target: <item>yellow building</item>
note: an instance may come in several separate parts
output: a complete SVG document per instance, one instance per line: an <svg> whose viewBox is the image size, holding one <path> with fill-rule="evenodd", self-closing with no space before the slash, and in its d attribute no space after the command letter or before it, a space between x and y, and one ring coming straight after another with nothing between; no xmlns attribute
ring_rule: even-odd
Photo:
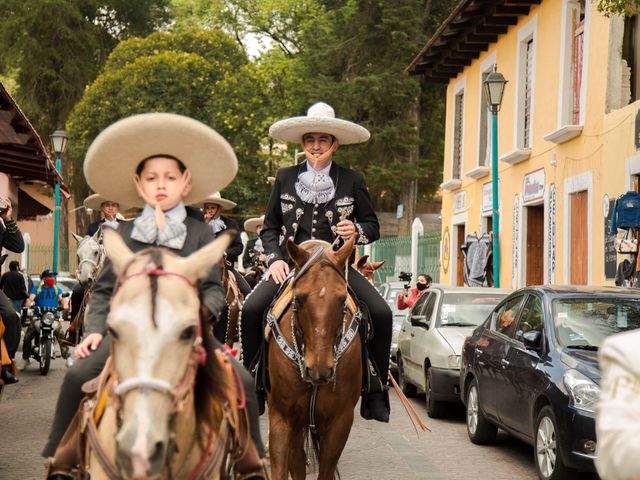
<svg viewBox="0 0 640 480"><path fill-rule="evenodd" d="M605 17L597 11L597 2L574 0L523 0L489 1L462 0L408 68L411 73L422 75L426 81L448 83L443 179L441 283L462 284L462 255L459 248L467 234L491 232L491 120L481 82L495 67L508 81L498 117L499 196L500 210L500 286L516 288L532 284L612 284L617 264L626 257L615 253L614 240L605 227L615 199L628 190L637 189L640 170L640 29L638 17Z"/></svg>

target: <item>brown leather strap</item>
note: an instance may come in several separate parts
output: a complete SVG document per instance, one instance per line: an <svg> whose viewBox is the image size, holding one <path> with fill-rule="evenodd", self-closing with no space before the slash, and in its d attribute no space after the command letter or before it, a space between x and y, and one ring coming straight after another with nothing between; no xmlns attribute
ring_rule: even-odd
<svg viewBox="0 0 640 480"><path fill-rule="evenodd" d="M111 480L119 480L122 478L117 468L109 459L101 445L94 421L93 420L91 412L85 412L90 417L87 422L86 426L86 430L89 443L91 449L95 455L102 468Z"/></svg>

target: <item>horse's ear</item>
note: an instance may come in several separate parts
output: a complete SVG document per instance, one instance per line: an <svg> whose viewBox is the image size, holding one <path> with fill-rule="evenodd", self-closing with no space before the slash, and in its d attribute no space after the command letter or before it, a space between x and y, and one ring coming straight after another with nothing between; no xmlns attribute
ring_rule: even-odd
<svg viewBox="0 0 640 480"><path fill-rule="evenodd" d="M120 275L132 259L134 254L125 243L120 234L118 234L113 228L105 228L103 234L103 243L106 254L111 261L116 275Z"/></svg>
<svg viewBox="0 0 640 480"><path fill-rule="evenodd" d="M356 235L352 235L339 250L334 253L334 256L340 265L344 265L349 259L353 251L354 245L355 245Z"/></svg>
<svg viewBox="0 0 640 480"><path fill-rule="evenodd" d="M383 260L384 261L373 262L372 264L372 268L373 270L377 270L378 269L384 265L385 261Z"/></svg>
<svg viewBox="0 0 640 480"><path fill-rule="evenodd" d="M217 236L215 240L183 259L178 259L180 267L183 275L192 280L198 280L206 276L210 272L213 267L219 263L229 245L235 236L235 230L231 231L226 230L223 234Z"/></svg>
<svg viewBox="0 0 640 480"><path fill-rule="evenodd" d="M367 255L362 255L364 256L360 257L357 263L356 267L358 270L362 269L367 262L369 256Z"/></svg>
<svg viewBox="0 0 640 480"><path fill-rule="evenodd" d="M309 258L309 252L295 244L292 239L288 239L286 245L287 251L290 259L293 261L297 268L300 268Z"/></svg>
<svg viewBox="0 0 640 480"><path fill-rule="evenodd" d="M76 233L73 232L71 233L74 239L79 243L82 241L83 237L76 234Z"/></svg>
<svg viewBox="0 0 640 480"><path fill-rule="evenodd" d="M94 241L99 242L101 232L101 228L98 228L92 237ZM107 228L111 228L109 227L105 227L105 229Z"/></svg>

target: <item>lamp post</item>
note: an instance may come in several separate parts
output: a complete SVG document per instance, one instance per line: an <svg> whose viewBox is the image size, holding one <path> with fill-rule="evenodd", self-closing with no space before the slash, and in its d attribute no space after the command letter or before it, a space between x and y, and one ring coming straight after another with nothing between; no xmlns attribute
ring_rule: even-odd
<svg viewBox="0 0 640 480"><path fill-rule="evenodd" d="M56 171L58 175L56 179L55 190L54 224L54 236L53 251L52 270L57 273L58 263L59 218L60 214L60 184L59 179L61 168L61 157L65 152L67 144L67 137L65 131L61 130L57 130L50 135L50 138L53 151L56 158Z"/></svg>
<svg viewBox="0 0 640 480"><path fill-rule="evenodd" d="M484 82L485 92L492 118L492 196L492 220L493 242L493 266L494 288L500 288L500 263L499 240L499 196L498 189L499 185L498 170L498 132L497 115L501 105L504 91L507 81L502 74L497 72L497 66L494 66L494 71L489 74Z"/></svg>

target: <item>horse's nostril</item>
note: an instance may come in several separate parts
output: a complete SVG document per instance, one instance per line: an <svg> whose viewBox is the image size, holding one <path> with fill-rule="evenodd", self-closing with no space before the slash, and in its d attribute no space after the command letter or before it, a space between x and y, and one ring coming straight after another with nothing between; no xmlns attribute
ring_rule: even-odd
<svg viewBox="0 0 640 480"><path fill-rule="evenodd" d="M154 450L149 459L150 464L153 465L161 464L163 459L164 447L164 443L160 441L158 441L155 445Z"/></svg>

